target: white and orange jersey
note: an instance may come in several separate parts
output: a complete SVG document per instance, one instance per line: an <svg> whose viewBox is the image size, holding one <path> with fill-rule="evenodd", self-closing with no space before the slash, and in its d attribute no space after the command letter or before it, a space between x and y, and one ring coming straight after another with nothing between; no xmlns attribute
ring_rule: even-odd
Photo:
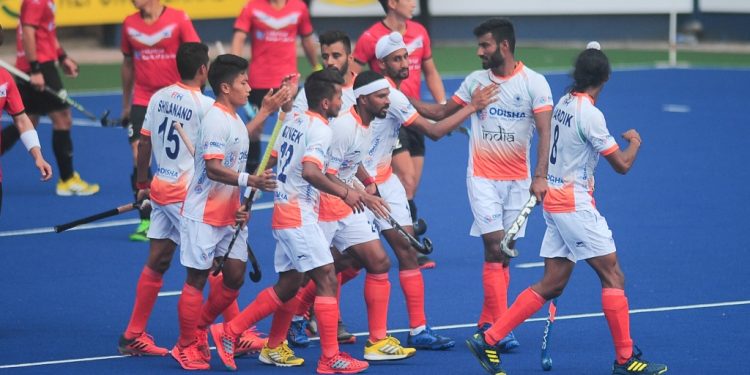
<svg viewBox="0 0 750 375"><path fill-rule="evenodd" d="M202 94L199 89L189 87L181 83L177 83L158 90L150 99L141 131L142 135L150 137L155 162L156 172L150 186L150 198L161 205L182 202L185 198L189 184L192 178L194 169L194 159L186 147L186 141L195 146L197 139L202 119L214 102L214 100ZM175 127L176 122L180 124L189 139L183 141Z"/></svg>
<svg viewBox="0 0 750 375"><path fill-rule="evenodd" d="M470 104L472 92L479 86L484 87L493 84L499 85L498 99L482 110L471 115L471 142L467 176L474 176L497 180L522 180L530 177L529 154L531 141L535 126L534 113L552 110L552 97L550 88L544 76L526 67L519 61L512 74L508 76L495 76L491 70L474 71L466 78L452 98L456 102L462 105Z"/></svg>
<svg viewBox="0 0 750 375"><path fill-rule="evenodd" d="M389 79L387 80L391 84L389 98L390 103L386 117L384 119L374 118L370 125L372 136L372 141L366 157L363 164L369 174L375 178L378 184L382 183L388 179L392 173L391 162L391 158L392 152L398 139L399 131L401 126L409 126L420 116L414 107L403 93L395 87L394 82Z"/></svg>
<svg viewBox="0 0 750 375"><path fill-rule="evenodd" d="M208 110L202 122L196 147L195 162L195 171L182 210L182 215L190 219L215 226L233 225L235 221L235 214L240 206L240 190L238 186L229 185L208 179L205 160L218 159L223 161L223 166L239 173L244 171L247 159L249 144L249 138L245 124L235 111L226 107L219 103L215 104Z"/></svg>
<svg viewBox="0 0 750 375"><path fill-rule="evenodd" d="M339 115L344 114L348 112L350 108L356 104L356 98L354 97L353 86L353 80L352 84L347 86L342 86L342 106L340 110ZM293 103L293 111L303 113L309 109L309 107L306 96L304 88L300 89Z"/></svg>
<svg viewBox="0 0 750 375"><path fill-rule="evenodd" d="M324 171L328 149L330 145L332 135L328 120L316 113L309 111L303 113L295 112L288 113L271 155L277 158L276 172L278 185L274 198L274 209L272 217L272 229L279 229L298 228L308 224L318 223L319 191L302 177L303 162L312 162Z"/></svg>
<svg viewBox="0 0 750 375"><path fill-rule="evenodd" d="M353 106L347 113L343 113L331 122L332 140L327 156L326 173L335 175L347 185L352 186L359 166L362 162L371 144L371 131L369 127L362 124L362 120ZM338 197L321 192L319 220L328 222L341 220L352 214L352 209Z"/></svg>
<svg viewBox="0 0 750 375"><path fill-rule="evenodd" d="M593 208L595 204L593 197L594 185L594 171L600 155L606 156L618 150L618 145L607 129L605 118L599 109L595 107L593 98L587 94L571 93L562 97L554 109L552 120L552 131L550 135L550 153L547 179L549 188L543 203L544 210L552 213L571 212Z"/></svg>

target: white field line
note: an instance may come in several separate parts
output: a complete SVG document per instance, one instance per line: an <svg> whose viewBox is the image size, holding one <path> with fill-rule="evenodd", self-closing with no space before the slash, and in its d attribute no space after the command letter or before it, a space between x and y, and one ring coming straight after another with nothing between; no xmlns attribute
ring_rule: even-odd
<svg viewBox="0 0 750 375"><path fill-rule="evenodd" d="M85 224L65 231L85 230L112 227L126 226L138 224L140 220L138 219L124 219L122 220L114 220L98 223ZM0 238L5 237L40 234L54 233L54 227L42 227L40 228L35 228L4 231L0 231ZM253 204L252 211L266 210L273 208L273 202L265 202L261 203Z"/></svg>
<svg viewBox="0 0 750 375"><path fill-rule="evenodd" d="M740 301L734 301L714 303L673 306L637 309L630 310L630 314L654 313L658 312L688 310L736 306L750 305L750 300L742 300ZM115 359L123 358L128 356L102 356L98 357L92 357L62 360L45 361L3 365L0 365L0 369L5 369L65 364L69 363L86 362ZM555 320L565 320L584 319L604 316L600 311L595 313L588 313L558 316ZM435 330L444 330L468 328L476 327L476 322L471 323L450 325L436 326L431 329ZM408 332L410 329L394 329L387 332L392 333L399 333ZM526 322L546 321L546 317L527 319ZM354 334L356 336L365 336L370 334L367 332L359 332ZM212 346L211 350L216 350ZM318 338L311 338L314 340Z"/></svg>

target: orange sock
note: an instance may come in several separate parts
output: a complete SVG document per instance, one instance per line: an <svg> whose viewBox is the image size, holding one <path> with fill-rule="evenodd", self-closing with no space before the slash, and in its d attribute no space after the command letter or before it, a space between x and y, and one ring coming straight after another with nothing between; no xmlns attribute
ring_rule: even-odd
<svg viewBox="0 0 750 375"><path fill-rule="evenodd" d="M240 311L239 309L239 305L237 301L237 299L235 299L222 313L223 318L224 322L226 322L230 321L239 315Z"/></svg>
<svg viewBox="0 0 750 375"><path fill-rule="evenodd" d="M222 313L225 322L231 321L235 317L239 314L239 306L236 298ZM223 273L218 273L220 274L214 277L212 272L209 276L208 280L211 290L218 288L223 284Z"/></svg>
<svg viewBox="0 0 750 375"><path fill-rule="evenodd" d="M501 314L507 310L507 285L505 277L504 270L502 263L495 263L485 262L483 266L482 278L484 294L484 298L482 310L478 324L480 327L486 323L492 323L499 318Z"/></svg>
<svg viewBox="0 0 750 375"><path fill-rule="evenodd" d="M202 306L201 317L198 326L199 329L205 329L215 321L218 315L228 308L233 302L235 302L239 294L239 290L229 288L222 282L217 283L212 283L208 299Z"/></svg>
<svg viewBox="0 0 750 375"><path fill-rule="evenodd" d="M144 331L156 300L159 292L163 284L163 275L153 270L147 266L144 266L139 278L136 288L136 297L129 323L124 333L125 339L132 339L142 334Z"/></svg>
<svg viewBox="0 0 750 375"><path fill-rule="evenodd" d="M268 287L259 293L251 304L241 311L239 315L224 325L225 329L230 335L239 336L246 330L256 323L269 315L278 309L283 304L272 287Z"/></svg>
<svg viewBox="0 0 750 375"><path fill-rule="evenodd" d="M376 274L367 273L364 288L365 299L367 307L369 332L370 336L369 338L371 342L375 342L386 337L388 308L391 284L388 279L388 273Z"/></svg>
<svg viewBox="0 0 750 375"><path fill-rule="evenodd" d="M339 347L337 337L339 310L337 301L335 297L317 296L314 302L314 310L318 324L318 328L322 353L322 358L330 358L339 353Z"/></svg>
<svg viewBox="0 0 750 375"><path fill-rule="evenodd" d="M514 328L519 325L541 308L545 304L545 299L529 287L521 293L511 307L501 316L499 320L494 323L490 329L485 332L485 338L488 344L494 345L502 339Z"/></svg>
<svg viewBox="0 0 750 375"><path fill-rule="evenodd" d="M633 342L630 335L629 322L629 310L628 301L625 295L624 290L612 288L602 288L602 301L603 311L609 327L613 340L617 357L617 362L623 365L632 355L632 350Z"/></svg>
<svg viewBox="0 0 750 375"><path fill-rule="evenodd" d="M201 308L203 300L203 295L201 291L190 285L184 284L180 298L178 302L178 313L180 332L178 343L181 347L185 347L192 343L196 338L196 329L201 316Z"/></svg>
<svg viewBox="0 0 750 375"><path fill-rule="evenodd" d="M400 282L406 301L410 327L413 329L421 326L426 325L426 319L424 311L424 284L422 274L418 268L414 270L404 270L399 272L399 276Z"/></svg>
<svg viewBox="0 0 750 375"><path fill-rule="evenodd" d="M300 289L295 297L299 302L295 315L302 316L306 314L313 303L315 299L317 288L314 282L311 279L304 287Z"/></svg>
<svg viewBox="0 0 750 375"><path fill-rule="evenodd" d="M274 313L267 344L269 348L277 348L286 338L287 331L288 331L299 302L296 298L293 298L280 306Z"/></svg>

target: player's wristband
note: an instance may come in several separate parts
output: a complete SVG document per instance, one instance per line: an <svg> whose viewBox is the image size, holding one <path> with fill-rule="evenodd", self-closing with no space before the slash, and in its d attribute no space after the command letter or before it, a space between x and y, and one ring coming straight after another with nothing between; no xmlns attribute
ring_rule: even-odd
<svg viewBox="0 0 750 375"><path fill-rule="evenodd" d="M37 73L41 73L41 64L37 61L31 61L29 62L30 66L30 72L33 74Z"/></svg>
<svg viewBox="0 0 750 375"><path fill-rule="evenodd" d="M20 134L20 138L25 147L26 147L27 151L31 151L34 147L38 147L41 149L40 141L39 140L38 135L35 129L31 129Z"/></svg>
<svg viewBox="0 0 750 375"><path fill-rule="evenodd" d="M136 187L138 190L142 190L150 188L150 183L147 181L143 182L136 182Z"/></svg>
<svg viewBox="0 0 750 375"><path fill-rule="evenodd" d="M61 64L63 64L66 58L67 60L68 56L67 55L63 50L61 55L58 55L58 62Z"/></svg>
<svg viewBox="0 0 750 375"><path fill-rule="evenodd" d="M370 176L363 180L362 182L365 187L366 187L376 182L375 178L371 176Z"/></svg>
<svg viewBox="0 0 750 375"><path fill-rule="evenodd" d="M250 175L248 173L244 172L240 173L239 172L238 181L238 186L243 187L249 186L248 185L248 180Z"/></svg>

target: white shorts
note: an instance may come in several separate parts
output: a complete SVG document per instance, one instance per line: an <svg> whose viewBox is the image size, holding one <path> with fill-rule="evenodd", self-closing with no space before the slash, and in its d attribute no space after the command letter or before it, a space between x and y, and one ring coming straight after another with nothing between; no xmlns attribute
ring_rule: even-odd
<svg viewBox="0 0 750 375"><path fill-rule="evenodd" d="M299 228L279 229L272 230L273 235L277 242L274 258L275 271L279 273L291 270L296 270L299 272L305 272L334 262L329 249L329 243L326 239L324 233L317 223L314 224L306 224Z"/></svg>
<svg viewBox="0 0 750 375"><path fill-rule="evenodd" d="M150 225L147 234L148 238L153 239L168 239L179 245L180 243L180 225L181 219L180 210L182 206L182 202L173 203L166 205L161 205L151 200L152 210L150 216Z"/></svg>
<svg viewBox="0 0 750 375"><path fill-rule="evenodd" d="M607 255L616 251L614 240L605 218L594 208L588 210L565 213L553 213L543 212L547 227L541 247L540 256L545 258L564 257L574 262L590 258Z"/></svg>
<svg viewBox="0 0 750 375"><path fill-rule="evenodd" d="M236 228L229 226L215 226L201 222L195 221L184 216L181 218L180 235L181 242L180 253L180 261L183 266L200 270L206 270L210 269L214 258L222 256L227 253L229 244ZM229 258L240 260L244 262L248 261L247 245L246 241L248 236L247 225L240 232L229 253Z"/></svg>
<svg viewBox="0 0 750 375"><path fill-rule="evenodd" d="M405 190L402 184L396 175L392 174L384 183L378 185L378 190L381 196L388 204L391 210L390 214L397 223L402 226L412 226L413 223ZM368 221L373 222L380 232L393 228L388 221L377 217L371 211L366 210Z"/></svg>
<svg viewBox="0 0 750 375"><path fill-rule="evenodd" d="M379 235L375 226L368 220L368 216L365 212L357 214L353 213L338 221L328 221L330 222L321 221L318 223L325 236L326 241L331 245L336 247L340 252L344 252L349 247L379 239Z"/></svg>
<svg viewBox="0 0 750 375"><path fill-rule="evenodd" d="M474 219L469 235L478 237L484 234L503 230L510 227L531 195L529 191L531 179L501 181L472 176L467 178L467 188L469 200ZM515 238L524 238L526 225L525 223L517 234Z"/></svg>

